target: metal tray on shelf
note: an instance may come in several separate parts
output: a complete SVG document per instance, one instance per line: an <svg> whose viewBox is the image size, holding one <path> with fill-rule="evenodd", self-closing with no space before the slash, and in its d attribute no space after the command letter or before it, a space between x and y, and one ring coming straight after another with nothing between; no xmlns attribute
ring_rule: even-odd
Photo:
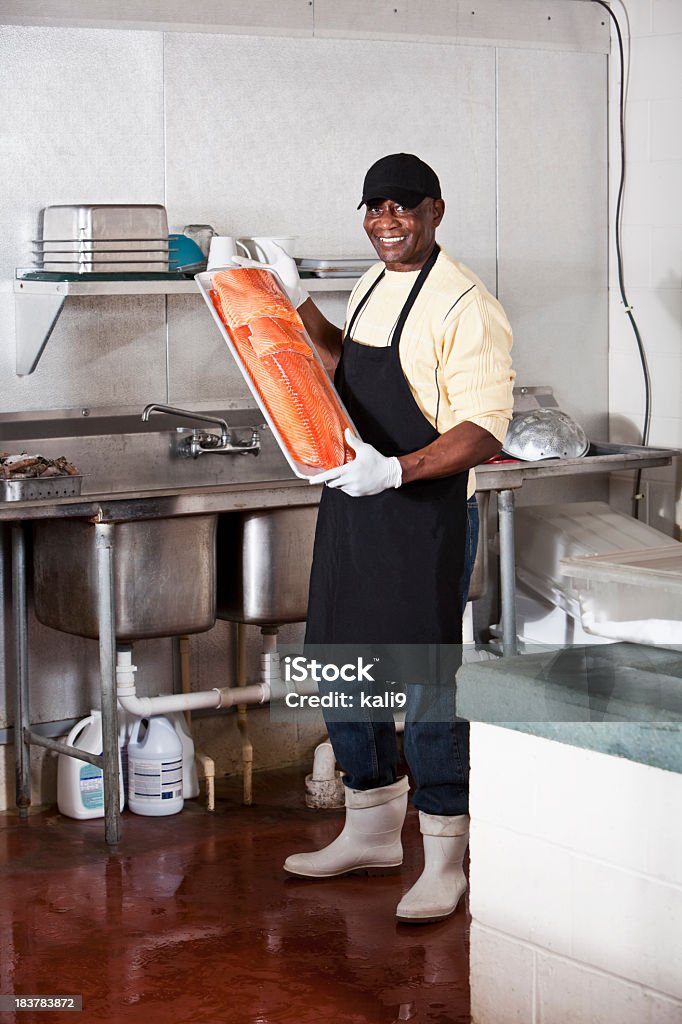
<svg viewBox="0 0 682 1024"><path fill-rule="evenodd" d="M335 258L312 258L300 257L296 258L296 262L300 269L320 271L332 271L339 272L343 270L354 269L360 269L364 270L368 269L377 261L376 257L371 257L357 256L359 257Z"/></svg>
<svg viewBox="0 0 682 1024"><path fill-rule="evenodd" d="M83 475L64 475L60 476L8 479L0 480L0 501L7 502L29 501L50 499L77 496L81 494Z"/></svg>

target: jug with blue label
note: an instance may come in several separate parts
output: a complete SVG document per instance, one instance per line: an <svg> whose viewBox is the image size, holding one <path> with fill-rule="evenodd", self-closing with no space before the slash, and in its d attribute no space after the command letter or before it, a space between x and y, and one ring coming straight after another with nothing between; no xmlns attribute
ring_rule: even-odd
<svg viewBox="0 0 682 1024"><path fill-rule="evenodd" d="M138 719L133 728L128 745L128 806L132 812L143 815L158 816L175 814L182 810L184 801L183 794L183 748L174 726L165 716L151 716L143 719Z"/></svg>
<svg viewBox="0 0 682 1024"><path fill-rule="evenodd" d="M61 813L70 817L83 820L104 816L104 785L102 769L90 763L69 755L60 753L58 759L58 808ZM92 709L89 716L77 723L71 730L66 739L67 743L85 752L101 755L103 750L101 711ZM120 747L119 750L119 776L120 810L124 807L125 792L121 767Z"/></svg>

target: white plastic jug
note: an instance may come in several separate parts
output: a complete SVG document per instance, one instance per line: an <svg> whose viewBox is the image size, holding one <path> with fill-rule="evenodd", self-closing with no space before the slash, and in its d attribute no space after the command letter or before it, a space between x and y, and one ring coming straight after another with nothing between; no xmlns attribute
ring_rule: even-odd
<svg viewBox="0 0 682 1024"><path fill-rule="evenodd" d="M136 721L128 745L128 805L131 811L140 815L158 816L175 814L183 809L183 748L174 726L165 716L153 716Z"/></svg>
<svg viewBox="0 0 682 1024"><path fill-rule="evenodd" d="M188 727L184 712L178 711L170 713L166 716L173 725L181 742L183 750L183 796L185 800L195 798L199 795L199 783L195 760L195 751L193 739Z"/></svg>
<svg viewBox="0 0 682 1024"><path fill-rule="evenodd" d="M65 754L58 754L58 808L63 815L78 819L90 819L104 816L104 787L102 770L94 765ZM88 716L73 727L66 738L66 742L85 752L101 755L103 748L101 711L93 709ZM125 793L123 782L120 751L119 747L119 774L120 810L124 805Z"/></svg>

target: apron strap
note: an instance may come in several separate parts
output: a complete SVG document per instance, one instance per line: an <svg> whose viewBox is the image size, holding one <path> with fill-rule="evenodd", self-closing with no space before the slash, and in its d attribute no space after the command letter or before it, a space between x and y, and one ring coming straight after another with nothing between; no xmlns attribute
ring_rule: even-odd
<svg viewBox="0 0 682 1024"><path fill-rule="evenodd" d="M397 350L399 345L401 335L408 316L422 288L427 277L435 264L440 251L438 244L435 244L431 254L421 270L414 284L402 309L391 338L390 346Z"/></svg>
<svg viewBox="0 0 682 1024"><path fill-rule="evenodd" d="M385 275L385 267L363 297L356 308L353 314L343 340L351 339L352 341L351 334L360 313L369 299L373 291Z"/></svg>

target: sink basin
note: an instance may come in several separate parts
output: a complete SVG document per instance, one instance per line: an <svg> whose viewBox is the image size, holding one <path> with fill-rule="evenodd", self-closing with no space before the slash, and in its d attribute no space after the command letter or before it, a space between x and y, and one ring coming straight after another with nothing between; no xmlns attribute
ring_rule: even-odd
<svg viewBox="0 0 682 1024"><path fill-rule="evenodd" d="M306 620L307 612L308 588L318 505L311 505L226 514L220 517L217 546L218 595L216 617L245 623L278 625Z"/></svg>
<svg viewBox="0 0 682 1024"><path fill-rule="evenodd" d="M258 625L276 625L304 621L307 616L308 589L318 505L313 505L223 514L219 518L217 541L217 618ZM486 587L487 567L487 516L489 494L478 494L480 529L477 556L471 579L469 599L473 601L482 595Z"/></svg>
<svg viewBox="0 0 682 1024"><path fill-rule="evenodd" d="M215 623L215 543L217 516L213 514L119 523L114 526L114 555L116 635L120 641L196 633L210 629ZM34 524L34 598L36 615L40 622L64 632L91 638L98 638L97 585L97 568L94 525L80 520L45 520Z"/></svg>

